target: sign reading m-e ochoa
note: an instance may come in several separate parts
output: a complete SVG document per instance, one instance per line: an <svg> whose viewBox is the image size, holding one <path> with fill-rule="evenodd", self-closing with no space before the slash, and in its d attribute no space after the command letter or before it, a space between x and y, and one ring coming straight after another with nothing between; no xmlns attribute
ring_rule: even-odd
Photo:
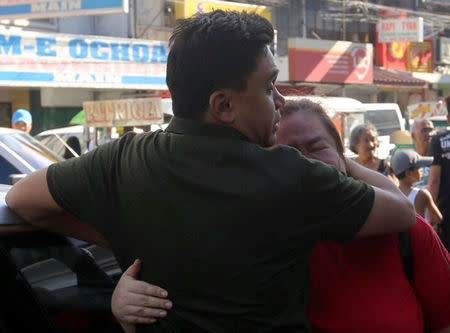
<svg viewBox="0 0 450 333"><path fill-rule="evenodd" d="M4 29L0 29L0 85L30 87L59 87L94 88L151 89L168 89L165 82L168 47L168 43L163 41L144 40L108 37L59 34L47 34L25 31L11 31Z"/></svg>
<svg viewBox="0 0 450 333"><path fill-rule="evenodd" d="M100 101L88 101L83 103L83 108L85 112L86 121L86 125L94 127L130 126L144 126L154 124L163 124L163 115L161 98L140 98L138 99L106 100Z"/></svg>

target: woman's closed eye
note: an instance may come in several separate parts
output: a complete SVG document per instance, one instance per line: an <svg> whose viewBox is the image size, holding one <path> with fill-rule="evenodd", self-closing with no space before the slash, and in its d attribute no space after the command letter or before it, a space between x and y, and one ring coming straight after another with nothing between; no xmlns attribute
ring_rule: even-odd
<svg viewBox="0 0 450 333"><path fill-rule="evenodd" d="M329 146L323 143L324 144L320 143L322 144L317 144L310 148L310 152L315 152L323 150L329 148Z"/></svg>

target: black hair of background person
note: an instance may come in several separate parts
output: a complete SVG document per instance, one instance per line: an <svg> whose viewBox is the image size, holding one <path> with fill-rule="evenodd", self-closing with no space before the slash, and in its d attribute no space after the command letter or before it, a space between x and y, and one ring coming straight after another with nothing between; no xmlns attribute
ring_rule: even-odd
<svg viewBox="0 0 450 333"><path fill-rule="evenodd" d="M79 155L81 155L81 147L79 139L75 136L70 136L67 140L66 142L68 146L69 146ZM70 150L66 147L65 151L63 155L64 158L67 159L74 157L75 157Z"/></svg>
<svg viewBox="0 0 450 333"><path fill-rule="evenodd" d="M261 20L260 15L249 13L225 12L217 9L211 16L201 16L195 20L182 20L173 33L169 41L170 51L167 62L172 65L167 67L166 81L171 94L174 115L181 118L200 119L206 110L209 102L209 97L217 89L232 89L240 91L246 89L246 79L256 68L259 57L268 51L267 46L273 41L274 33L271 24L266 20ZM245 47L236 47L236 45L245 45ZM197 80L192 80L193 76Z"/></svg>

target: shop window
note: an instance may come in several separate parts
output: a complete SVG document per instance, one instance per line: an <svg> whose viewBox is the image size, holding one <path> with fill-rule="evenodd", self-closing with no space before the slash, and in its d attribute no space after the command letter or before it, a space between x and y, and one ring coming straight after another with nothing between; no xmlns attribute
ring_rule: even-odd
<svg viewBox="0 0 450 333"><path fill-rule="evenodd" d="M3 25L15 26L35 29L38 30L52 31L56 31L58 26L57 23L57 19L53 18L44 18L40 19L24 19L8 20L10 19L1 20L0 23Z"/></svg>
<svg viewBox="0 0 450 333"><path fill-rule="evenodd" d="M11 120L12 114L11 107L11 103L0 103L0 127L10 127L11 125Z"/></svg>
<svg viewBox="0 0 450 333"><path fill-rule="evenodd" d="M176 23L175 14L175 3L173 2L166 1L166 2L164 5L164 23L166 27L174 27Z"/></svg>

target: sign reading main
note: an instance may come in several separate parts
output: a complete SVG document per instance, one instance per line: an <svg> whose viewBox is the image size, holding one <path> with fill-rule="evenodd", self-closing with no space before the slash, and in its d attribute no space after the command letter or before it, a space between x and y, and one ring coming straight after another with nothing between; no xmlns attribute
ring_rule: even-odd
<svg viewBox="0 0 450 333"><path fill-rule="evenodd" d="M418 18L392 19L380 20L377 25L378 38L378 42L380 43L401 42L405 42L409 41L414 42L423 42L423 18L420 17Z"/></svg>
<svg viewBox="0 0 450 333"><path fill-rule="evenodd" d="M98 88L147 89L167 89L165 82L166 67L168 48L167 42L157 41L106 37L102 36L91 36L56 34L42 34L33 32L0 30L0 85L34 87L75 87Z"/></svg>
<svg viewBox="0 0 450 333"><path fill-rule="evenodd" d="M59 17L63 16L86 15L92 15L118 13L128 13L128 0L49 0L45 1L41 0L0 0L0 19L18 19Z"/></svg>

